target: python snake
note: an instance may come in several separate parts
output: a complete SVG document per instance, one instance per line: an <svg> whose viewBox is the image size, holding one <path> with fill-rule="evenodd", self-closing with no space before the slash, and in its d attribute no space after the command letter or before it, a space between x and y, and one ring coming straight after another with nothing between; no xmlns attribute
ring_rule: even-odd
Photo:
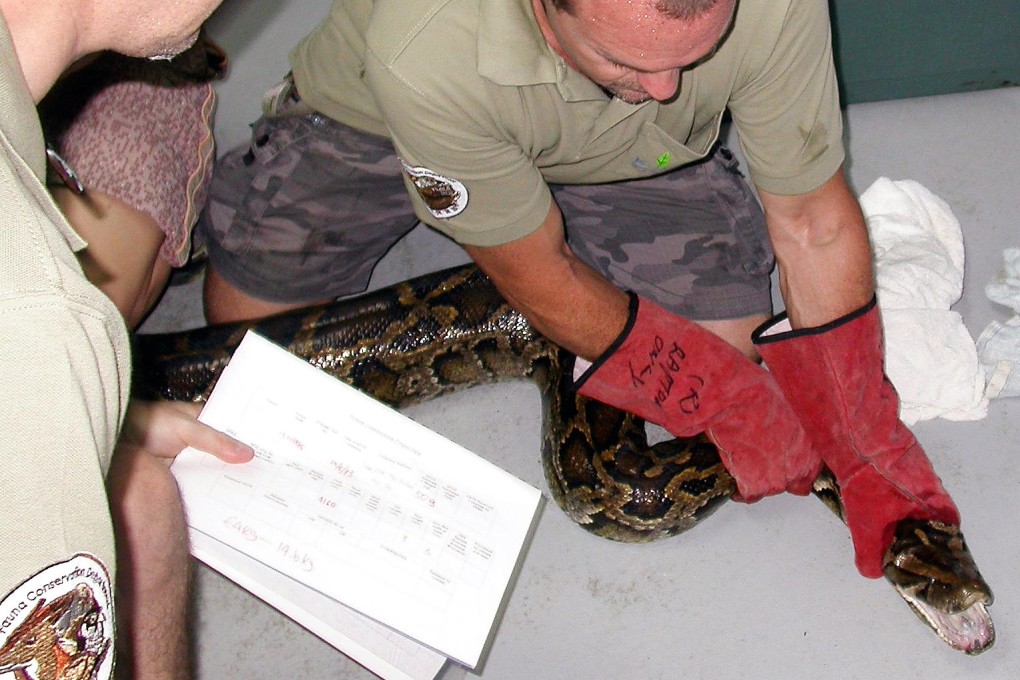
<svg viewBox="0 0 1020 680"><path fill-rule="evenodd" d="M420 277L354 298L250 322L208 327L168 334L136 336L136 393L144 397L204 401L245 332L250 328L338 378L397 408L483 383L522 378L535 380L541 391L544 408L542 463L552 497L572 520L597 535L618 541L643 542L671 536L693 527L734 493L736 483L723 467L715 447L703 436L648 444L642 419L578 394L570 388L573 357L541 336L505 301L485 275L470 265ZM885 576L923 621L952 647L974 654L991 646L995 631L985 608L993 599L957 528L914 520L901 523L886 559ZM815 494L842 518L837 485L825 472L815 484Z"/></svg>

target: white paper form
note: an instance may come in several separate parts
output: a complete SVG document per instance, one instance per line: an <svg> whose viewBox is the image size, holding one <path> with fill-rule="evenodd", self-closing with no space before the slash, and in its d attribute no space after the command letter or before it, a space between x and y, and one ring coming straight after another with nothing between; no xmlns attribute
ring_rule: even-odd
<svg viewBox="0 0 1020 680"><path fill-rule="evenodd" d="M192 528L190 536L192 555L279 611L385 680L433 680L447 661L446 657L382 625L211 537Z"/></svg>
<svg viewBox="0 0 1020 680"><path fill-rule="evenodd" d="M478 663L530 529L540 498L538 490L445 438L333 378L250 332L236 351L204 409L200 419L253 446L257 458L243 465L229 465L196 451L182 453L173 465L192 527L471 668Z"/></svg>

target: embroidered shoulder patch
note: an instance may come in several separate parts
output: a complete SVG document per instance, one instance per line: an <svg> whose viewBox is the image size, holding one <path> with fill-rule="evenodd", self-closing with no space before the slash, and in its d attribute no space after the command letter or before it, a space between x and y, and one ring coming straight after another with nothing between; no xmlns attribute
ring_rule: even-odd
<svg viewBox="0 0 1020 680"><path fill-rule="evenodd" d="M401 160L404 172L411 181L429 210L436 218L447 219L462 213L468 202L468 192L462 183L454 179L445 177L423 167L414 167Z"/></svg>
<svg viewBox="0 0 1020 680"><path fill-rule="evenodd" d="M110 577L104 565L90 554L78 553L68 560L45 568L21 584L0 601L0 674L15 673L15 677L31 677L40 680L60 680L64 678L86 678L90 680L109 680L112 676L114 657L113 641L115 624Z"/></svg>

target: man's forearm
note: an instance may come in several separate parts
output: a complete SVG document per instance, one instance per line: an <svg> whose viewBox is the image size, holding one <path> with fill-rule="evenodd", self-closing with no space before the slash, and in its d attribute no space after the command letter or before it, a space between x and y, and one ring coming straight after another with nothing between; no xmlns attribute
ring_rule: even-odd
<svg viewBox="0 0 1020 680"><path fill-rule="evenodd" d="M840 171L817 191L798 197L761 196L782 275L783 293L793 329L812 329L807 333L788 332L780 315L754 332L754 339L770 371L839 487L846 521L853 538L858 569L867 577L881 577L898 524L908 518L959 525L959 513L916 439L899 419L897 394L883 371L883 345L880 315L874 303L872 256L864 218Z"/></svg>
<svg viewBox="0 0 1020 680"><path fill-rule="evenodd" d="M496 247L466 247L467 251L483 271L487 273L511 305L523 314L536 329L555 343L588 360L595 360L620 335L628 319L629 300L626 294L574 256L564 242L562 220L558 209L552 204L548 218L535 232L517 241Z"/></svg>
<svg viewBox="0 0 1020 680"><path fill-rule="evenodd" d="M565 276L557 287L545 291L554 295L532 295L527 299L515 297L513 293L506 293L509 303L522 312L541 333L557 344L580 357L594 362L619 337L628 319L628 296L576 259L570 276Z"/></svg>
<svg viewBox="0 0 1020 680"><path fill-rule="evenodd" d="M621 335L629 317L629 296L601 273L593 269L575 255L564 240L562 216L555 203L551 203L547 216L538 229L517 241L497 246L485 247L465 245L466 250L512 305L523 314L542 334L580 357L594 361ZM749 358L757 360L757 354L750 341L751 331L768 317L764 313L733 319L692 320L738 349Z"/></svg>
<svg viewBox="0 0 1020 680"><path fill-rule="evenodd" d="M865 222L858 203L846 183L840 170L819 189L801 196L781 196L760 192L779 268L781 290L791 324L795 328L820 326L860 308L872 298L875 288L872 264L872 253Z"/></svg>

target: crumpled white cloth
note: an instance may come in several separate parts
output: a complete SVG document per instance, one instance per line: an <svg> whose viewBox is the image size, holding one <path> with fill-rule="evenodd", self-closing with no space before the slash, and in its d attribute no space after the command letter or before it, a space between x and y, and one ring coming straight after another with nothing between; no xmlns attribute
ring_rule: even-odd
<svg viewBox="0 0 1020 680"><path fill-rule="evenodd" d="M994 280L986 286L985 292L989 299L1013 310L1017 314L1005 322L993 321L979 335L976 345L980 360L986 372L988 380L987 397L992 398L997 397L1020 396L1020 248L1008 248L1003 253L1005 265Z"/></svg>
<svg viewBox="0 0 1020 680"><path fill-rule="evenodd" d="M900 417L907 425L937 417L953 420L977 420L987 415L988 400L985 395L985 373L978 359L976 347L959 314L949 309L963 294L964 250L960 224L948 204L915 181L880 178L860 196L860 203L868 224L874 252L878 302L882 315L886 354L886 372L901 400Z"/></svg>

